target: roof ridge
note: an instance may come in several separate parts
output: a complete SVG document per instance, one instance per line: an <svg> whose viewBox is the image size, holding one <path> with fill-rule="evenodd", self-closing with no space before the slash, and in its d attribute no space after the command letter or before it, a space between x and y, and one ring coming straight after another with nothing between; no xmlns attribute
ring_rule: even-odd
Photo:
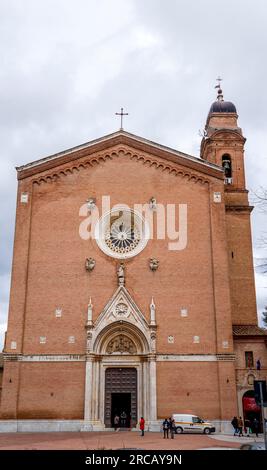
<svg viewBox="0 0 267 470"><path fill-rule="evenodd" d="M202 159L198 157L193 156L172 148L155 142L145 138L130 133L123 130L120 130L113 133L105 135L99 138L87 142L47 156L33 161L23 165L16 167L17 173L30 168L36 167L46 162L54 160L61 157L65 155L71 154L80 150L88 148L100 143L107 141L120 136L124 136L139 142L178 156L185 158L188 160L202 164L208 167L223 171L221 167L217 165Z"/></svg>

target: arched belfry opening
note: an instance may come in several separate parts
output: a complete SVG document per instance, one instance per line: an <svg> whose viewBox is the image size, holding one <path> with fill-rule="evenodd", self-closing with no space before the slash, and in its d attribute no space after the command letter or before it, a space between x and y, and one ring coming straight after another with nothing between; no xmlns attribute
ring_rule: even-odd
<svg viewBox="0 0 267 470"><path fill-rule="evenodd" d="M231 156L228 154L224 154L222 157L222 166L224 170L225 178L225 184L231 184L232 182L232 165Z"/></svg>
<svg viewBox="0 0 267 470"><path fill-rule="evenodd" d="M86 326L87 334L86 374L84 420L88 429L100 429L114 427L114 415L119 415L121 427L136 427L141 416L145 416L147 424L150 425L157 420L156 401L156 325L154 317L149 323L137 306L124 286L120 286L99 316L94 324L91 319Z"/></svg>

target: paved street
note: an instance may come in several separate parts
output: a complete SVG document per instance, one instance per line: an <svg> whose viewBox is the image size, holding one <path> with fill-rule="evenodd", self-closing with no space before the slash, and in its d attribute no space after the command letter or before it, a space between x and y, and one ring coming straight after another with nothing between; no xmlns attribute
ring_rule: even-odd
<svg viewBox="0 0 267 470"><path fill-rule="evenodd" d="M242 443L255 440L248 438L234 438L220 435L211 437L204 435L176 435L174 439L163 439L162 433L145 433L144 437L140 436L139 432L124 432L93 432L87 433L83 432L47 433L4 433L0 434L0 450L13 450L17 449L26 450L105 450L130 448L133 449L148 449L155 450L159 449L174 450L184 450L208 448L212 447L227 448L239 448Z"/></svg>

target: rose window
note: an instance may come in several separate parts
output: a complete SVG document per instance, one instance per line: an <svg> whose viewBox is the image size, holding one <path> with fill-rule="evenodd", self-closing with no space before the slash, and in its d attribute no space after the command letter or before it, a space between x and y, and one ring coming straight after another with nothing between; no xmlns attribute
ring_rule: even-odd
<svg viewBox="0 0 267 470"><path fill-rule="evenodd" d="M95 233L95 238L98 245L103 252L112 257L115 258L125 259L137 255L146 245L149 238L149 230L148 225L140 214L128 208L121 207L106 214L97 222Z"/></svg>
<svg viewBox="0 0 267 470"><path fill-rule="evenodd" d="M132 251L139 244L140 240L140 234L137 228L130 225L123 221L112 224L111 229L107 229L105 236L105 241L107 245L112 251L123 254Z"/></svg>

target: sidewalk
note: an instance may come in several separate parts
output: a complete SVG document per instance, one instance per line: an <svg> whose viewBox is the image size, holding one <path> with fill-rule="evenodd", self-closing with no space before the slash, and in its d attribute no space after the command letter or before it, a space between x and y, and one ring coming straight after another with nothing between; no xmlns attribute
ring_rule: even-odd
<svg viewBox="0 0 267 470"><path fill-rule="evenodd" d="M247 437L246 436L242 437L226 434L216 434L214 435L210 435L209 437L213 439L221 441L230 442L234 443L235 442L240 443L240 446L242 443L253 442L262 442L264 441L264 437L263 434L259 434L259 438L254 435Z"/></svg>
<svg viewBox="0 0 267 470"><path fill-rule="evenodd" d="M163 433L145 432L144 438L140 436L140 432L66 432L64 433L58 432L52 433L10 433L0 434L0 450L96 450L129 449L168 450L195 450L205 448L239 448L242 442L241 439L236 441L230 436L226 436L222 439L219 435L213 436L209 436L201 434L187 434L175 435L174 439L163 439Z"/></svg>

